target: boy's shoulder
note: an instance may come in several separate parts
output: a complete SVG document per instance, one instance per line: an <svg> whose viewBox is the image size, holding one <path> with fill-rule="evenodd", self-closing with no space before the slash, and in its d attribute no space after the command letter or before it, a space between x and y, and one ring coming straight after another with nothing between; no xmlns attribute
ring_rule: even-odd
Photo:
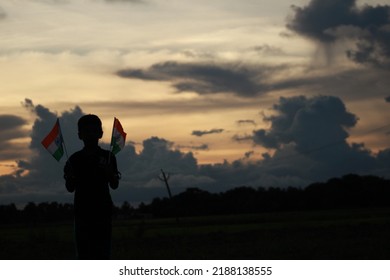
<svg viewBox="0 0 390 280"><path fill-rule="evenodd" d="M113 157L114 156L112 152L108 150L104 149L100 147L99 147L98 151L97 151L100 157L101 156L107 157L110 155L108 154L112 154L109 156Z"/></svg>
<svg viewBox="0 0 390 280"><path fill-rule="evenodd" d="M82 156L83 156L83 150L79 150L79 151L73 153L70 157L70 159L73 159L78 158Z"/></svg>
<svg viewBox="0 0 390 280"><path fill-rule="evenodd" d="M70 156L70 159L74 159L81 158L86 156L85 150L83 149L80 150L74 153ZM112 157L114 154L108 150L104 149L100 147L96 150L96 154L100 156L108 156L110 153Z"/></svg>

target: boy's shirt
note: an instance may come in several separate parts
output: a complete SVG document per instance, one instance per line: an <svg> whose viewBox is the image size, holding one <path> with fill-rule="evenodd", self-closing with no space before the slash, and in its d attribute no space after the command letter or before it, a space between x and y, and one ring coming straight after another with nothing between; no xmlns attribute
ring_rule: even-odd
<svg viewBox="0 0 390 280"><path fill-rule="evenodd" d="M68 186L69 182L75 189L74 201L75 215L76 219L100 220L111 217L112 206L112 202L109 189L109 179L107 171L110 167L114 172L118 173L115 155L110 152L99 147L94 152L88 152L84 149L83 149L73 154L66 163L64 170L67 187L69 191L73 191ZM69 174L73 174L72 179L69 179ZM108 161L110 161L110 166L108 166ZM109 154L111 154L109 160Z"/></svg>

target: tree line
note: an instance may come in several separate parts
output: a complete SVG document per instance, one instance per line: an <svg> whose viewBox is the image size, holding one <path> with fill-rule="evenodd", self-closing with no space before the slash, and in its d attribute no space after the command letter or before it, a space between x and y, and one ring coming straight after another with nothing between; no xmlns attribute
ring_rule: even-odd
<svg viewBox="0 0 390 280"><path fill-rule="evenodd" d="M232 189L222 193L211 193L207 191L196 188L191 188L175 196L171 200L167 198L156 198L148 205L139 205L142 212L158 217L181 216L214 215L255 213L281 211L329 210L330 209L364 208L371 207L390 207L390 180L374 176L362 176L351 174L338 178L333 178L323 183L314 183L304 188L297 188L293 187L283 188L267 188L261 187L255 188L243 186Z"/></svg>
<svg viewBox="0 0 390 280"><path fill-rule="evenodd" d="M126 202L119 206L114 206L113 213L115 219L128 219L148 216L155 217L174 217L257 213L277 211L297 211L375 207L390 207L390 180L374 176L362 176L350 174L339 178L334 178L322 183L314 183L304 188L290 187L286 188L262 187L255 188L246 186L242 186L220 193L213 193L197 188L189 188L171 198L154 198L149 204L142 203L136 208ZM0 220L2 224L19 223L59 222L73 219L73 205L68 203L47 202L37 204L30 202L22 209L18 209L15 204L4 205L0 206Z"/></svg>

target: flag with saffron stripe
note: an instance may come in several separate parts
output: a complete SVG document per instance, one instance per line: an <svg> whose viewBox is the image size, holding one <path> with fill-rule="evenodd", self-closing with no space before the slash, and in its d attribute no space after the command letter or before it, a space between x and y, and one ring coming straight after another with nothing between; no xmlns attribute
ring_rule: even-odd
<svg viewBox="0 0 390 280"><path fill-rule="evenodd" d="M60 125L58 117L57 120L54 126L47 136L42 140L42 144L57 161L60 161L64 153L63 140Z"/></svg>
<svg viewBox="0 0 390 280"><path fill-rule="evenodd" d="M122 126L120 122L117 118L114 118L114 122L113 127L111 142L111 150L113 154L116 154L123 149L125 145L126 135L127 135L124 131Z"/></svg>

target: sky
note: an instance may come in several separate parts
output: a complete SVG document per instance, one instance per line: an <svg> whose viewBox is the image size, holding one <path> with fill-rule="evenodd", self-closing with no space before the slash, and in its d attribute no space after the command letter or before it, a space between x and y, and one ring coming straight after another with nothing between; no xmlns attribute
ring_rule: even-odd
<svg viewBox="0 0 390 280"><path fill-rule="evenodd" d="M164 185L158 177L162 169L171 175L169 181L174 195L192 186L217 193L238 186L304 187L311 183L351 173L375 175L388 178L390 169L390 79L390 3L384 0L274 0L212 0L0 0L0 204L52 201L71 202L73 196L65 191L63 173L66 156L58 163L40 144L59 117L69 155L83 147L77 136L77 120L84 114L96 114L102 119L104 134L100 146L108 148L114 116L120 120L127 134L127 145L117 156L122 178L119 189L111 193L116 204L125 201L136 203L167 195Z"/></svg>

